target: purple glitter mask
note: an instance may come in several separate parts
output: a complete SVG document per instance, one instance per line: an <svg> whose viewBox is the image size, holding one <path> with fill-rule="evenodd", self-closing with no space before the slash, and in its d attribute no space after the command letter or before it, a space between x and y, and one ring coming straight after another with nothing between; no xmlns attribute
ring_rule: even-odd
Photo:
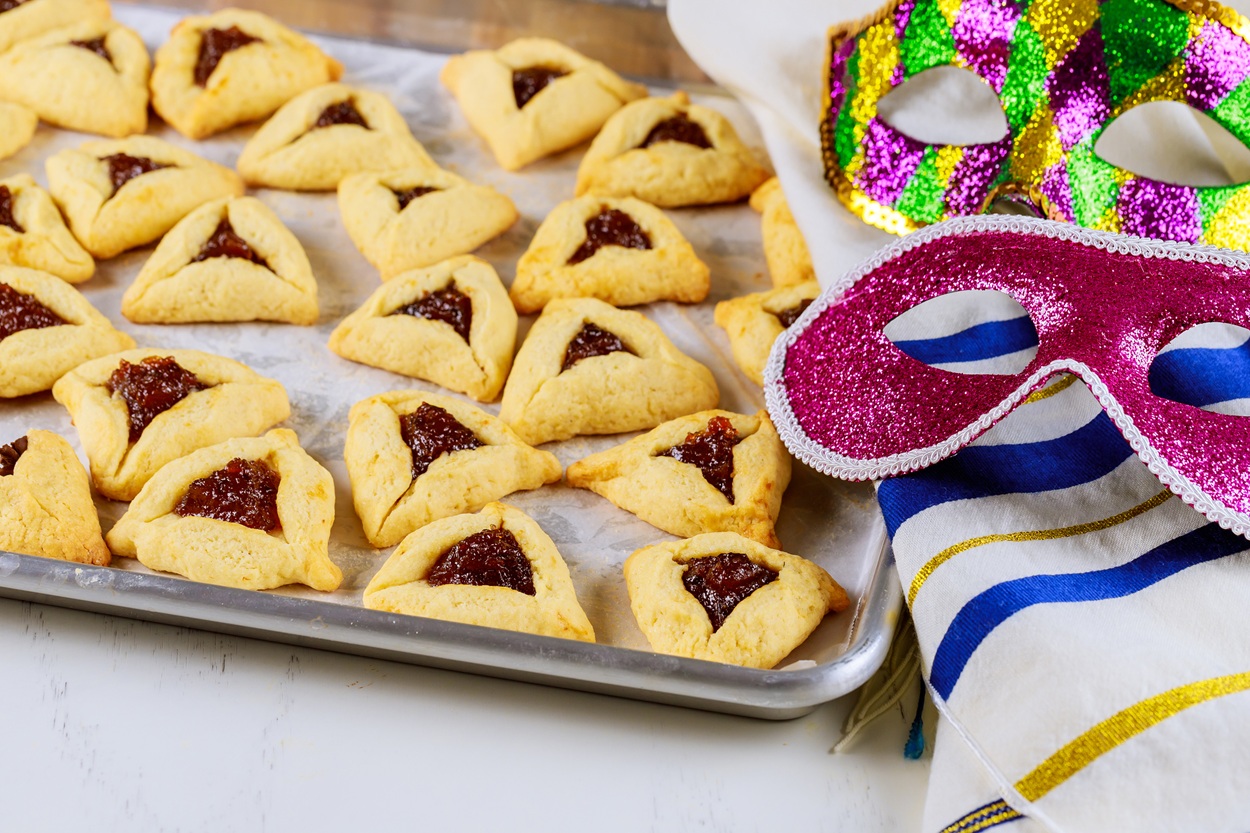
<svg viewBox="0 0 1250 833"><path fill-rule="evenodd" d="M768 408L787 446L798 458L828 475L851 480L875 479L921 469L950 456L982 434L1056 374L1071 371L1085 382L1132 448L1165 485L1213 521L1250 538L1250 418L1213 413L1152 394L1147 375L1158 352L1179 334L1199 324L1218 322L1250 328L1250 256L1224 250L1120 236L1032 218L987 216L954 220L923 229L892 245L830 287L775 343L764 378ZM883 333L888 322L925 301L961 290L995 290L1011 296L1028 311L1038 334L1038 353L1022 372L1012 375L971 375L940 370L909 357Z"/></svg>

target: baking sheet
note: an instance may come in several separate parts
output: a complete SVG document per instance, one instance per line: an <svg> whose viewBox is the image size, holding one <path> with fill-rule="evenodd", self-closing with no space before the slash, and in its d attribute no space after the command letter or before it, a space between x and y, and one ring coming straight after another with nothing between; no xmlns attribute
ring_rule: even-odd
<svg viewBox="0 0 1250 833"><path fill-rule="evenodd" d="M98 264L97 276L78 288L100 310L143 347L193 348L231 357L284 384L292 401L292 417L284 424L297 432L305 449L334 475L337 496L330 555L345 573L342 589L329 595L296 586L266 593L269 597L312 601L297 608L306 613L327 603L359 607L362 590L391 551L370 548L353 509L343 455L348 409L357 401L388 390L417 389L449 393L436 386L342 360L325 347L331 329L379 286L379 277L352 245L342 226L335 195L259 190L251 192L273 209L304 245L319 283L321 318L315 327L268 324L141 326L126 321L119 313L121 295L152 251L151 245ZM879 661L897 605L888 592L887 551L878 509L869 485L837 483L797 464L777 528L785 548L821 564L848 590L853 609L827 620L782 666L807 677L788 686L802 688L811 706L857 687ZM515 264L544 216L560 201L571 198L582 146L514 173L501 171L436 78L445 56L338 39L314 38L347 68L343 81L387 94L439 165L508 194L523 216L509 232L478 251L510 285ZM656 668L621 689L637 697L660 691L654 678L667 659L651 654L631 615L620 565L638 547L672 538L593 494L558 484L509 496L504 500L531 515L554 540L568 563L577 592L600 641L586 663L624 663L622 653L603 646L644 650ZM712 321L714 302L771 287L762 255L758 214L744 204L667 212L712 271L712 290L707 302L693 307L662 303L639 308L660 325L681 350L711 368L721 389L721 408L748 413L763 407L762 392L733 365L725 335ZM126 610L115 583L89 570L66 575L26 557L1 570L0 584L28 597L34 580L45 598L90 607L82 591L96 584L108 590L107 609ZM86 462L67 412L46 393L0 404L0 445L37 427L66 436ZM177 608L153 610L152 593L195 594L182 579L158 577L131 559L116 559L115 568L144 577L126 582L136 616L177 620ZM0 178L28 171L46 187L43 162L49 155L93 137L41 126L34 143L0 165ZM726 710L740 711L751 698L769 716L790 716L797 704L777 705L760 686L759 672L692 661L683 676L739 674L742 691L724 697ZM157 122L149 132L230 167L255 126L244 126L199 143L187 140ZM155 50L180 16L170 11L121 7L115 13ZM747 143L763 153L759 134L744 108L725 96L696 95L694 100L727 114ZM578 438L545 446L565 465L634 436ZM282 602L232 590L219 614L187 618L208 628L237 621L224 608L282 608ZM576 673L577 662L545 681L590 688L588 675ZM125 504L97 499L105 530L125 511ZM534 649L553 640L508 634L506 650ZM446 627L450 662L464 633L489 629ZM249 616L248 633L290 637L280 628L258 627ZM384 616L413 631L423 619ZM520 340L535 317L523 316ZM333 647L353 651L351 639Z"/></svg>

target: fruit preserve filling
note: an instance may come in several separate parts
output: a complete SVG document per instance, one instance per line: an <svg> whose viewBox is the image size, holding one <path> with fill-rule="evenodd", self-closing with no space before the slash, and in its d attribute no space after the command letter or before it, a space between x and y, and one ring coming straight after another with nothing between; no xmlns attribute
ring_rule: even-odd
<svg viewBox="0 0 1250 833"><path fill-rule="evenodd" d="M517 108L521 109L536 95L554 80L568 74L565 70L559 68L547 66L534 66L512 71L512 82L515 101Z"/></svg>
<svg viewBox="0 0 1250 833"><path fill-rule="evenodd" d="M453 282L444 288L430 293L408 304L393 311L390 315L404 314L444 322L450 326L468 343L472 320L472 303L470 298L459 291Z"/></svg>
<svg viewBox="0 0 1250 833"><path fill-rule="evenodd" d="M99 158L103 162L107 163L114 194L130 180L142 175L161 169L171 167L170 165L159 163L144 157L136 157L123 153L119 153Z"/></svg>
<svg viewBox="0 0 1250 833"><path fill-rule="evenodd" d="M197 86L204 87L224 56L229 52L261 40L244 32L235 25L227 29L210 28L203 31L197 61L194 69L193 80Z"/></svg>
<svg viewBox="0 0 1250 833"><path fill-rule="evenodd" d="M705 430L688 434L684 442L658 454L698 467L705 480L723 494L730 503L734 504L733 480L734 470L733 449L743 439L727 417L717 416L710 419Z"/></svg>
<svg viewBox="0 0 1250 833"><path fill-rule="evenodd" d="M635 249L648 250L652 248L650 237L627 213L614 209L605 209L585 222L586 239L567 261L570 266L579 263L595 254L601 247L609 245Z"/></svg>
<svg viewBox="0 0 1250 833"><path fill-rule="evenodd" d="M73 40L69 42L70 45L84 49L97 55L102 58L111 65L113 62L111 54L107 48L104 36L89 40Z"/></svg>
<svg viewBox="0 0 1250 833"><path fill-rule="evenodd" d="M67 324L65 320L41 303L33 296L19 291L4 283L0 283L0 341L22 330L47 328Z"/></svg>
<svg viewBox="0 0 1250 833"><path fill-rule="evenodd" d="M415 411L401 416L399 420L402 439L411 450L412 458L412 475L414 479L424 474L432 463L442 455L461 450L475 449L484 445L471 430L465 427L444 409L423 402Z"/></svg>
<svg viewBox="0 0 1250 833"><path fill-rule="evenodd" d="M366 129L370 129L366 120L356 107L354 102L351 98L329 105L323 110L310 130L329 127L337 125L355 125Z"/></svg>
<svg viewBox="0 0 1250 833"><path fill-rule="evenodd" d="M701 125L682 114L670 118L662 121L654 126L640 146L644 148L656 143L668 141L679 142L710 150L712 146Z"/></svg>
<svg viewBox="0 0 1250 833"><path fill-rule="evenodd" d="M581 330L568 344L561 371L566 371L583 359L606 355L615 352L627 352L633 354L616 335L602 329L590 322L586 322Z"/></svg>
<svg viewBox="0 0 1250 833"><path fill-rule="evenodd" d="M425 579L433 587L451 584L505 587L531 596L535 595L532 568L511 531L501 528L491 528L466 537L440 555Z"/></svg>
<svg viewBox="0 0 1250 833"><path fill-rule="evenodd" d="M815 299L804 299L799 304L781 311L774 314L784 328L790 328L813 301Z"/></svg>
<svg viewBox="0 0 1250 833"><path fill-rule="evenodd" d="M228 218L223 218L214 231L191 262L199 262L214 258L235 258L247 260L266 268L270 268L266 260L254 251L249 244L235 232Z"/></svg>
<svg viewBox="0 0 1250 833"><path fill-rule="evenodd" d="M777 579L779 573L769 568L755 563L742 553L723 553L718 555L690 560L687 564L682 578L685 589L699 601L706 611L711 622L713 632L718 631L725 621L739 604L757 590Z"/></svg>
<svg viewBox="0 0 1250 833"><path fill-rule="evenodd" d="M18 223L13 214L13 196L8 186L0 185L0 226L5 226L20 234L26 230Z"/></svg>
<svg viewBox="0 0 1250 833"><path fill-rule="evenodd" d="M418 186L410 189L392 190L398 202L400 212L404 210L412 201L427 194L441 190L438 188L422 186Z"/></svg>
<svg viewBox="0 0 1250 833"><path fill-rule="evenodd" d="M18 7L19 6L28 1L29 0L0 0L0 13L6 12Z"/></svg>
<svg viewBox="0 0 1250 833"><path fill-rule="evenodd" d="M267 532L281 530L281 523L277 507L277 496L281 476L263 461L234 458L223 468L192 483L174 508L175 515L184 516L199 516L237 524Z"/></svg>
<svg viewBox="0 0 1250 833"><path fill-rule="evenodd" d="M106 388L111 395L120 397L126 406L129 416L129 441L135 443L156 416L171 408L193 392L204 390L211 386L203 383L191 372L180 366L173 357L146 357L135 365L123 359L106 382Z"/></svg>
<svg viewBox="0 0 1250 833"><path fill-rule="evenodd" d="M12 475L18 461L28 448L28 438L24 436L7 445L0 446L0 477Z"/></svg>

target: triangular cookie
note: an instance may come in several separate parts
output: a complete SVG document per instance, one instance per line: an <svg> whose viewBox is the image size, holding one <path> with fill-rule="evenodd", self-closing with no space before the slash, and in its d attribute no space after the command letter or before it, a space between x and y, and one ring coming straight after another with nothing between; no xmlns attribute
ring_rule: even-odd
<svg viewBox="0 0 1250 833"><path fill-rule="evenodd" d="M27 106L47 123L68 129L120 138L147 130L149 60L146 47L138 33L111 20L86 20L21 43L0 56L0 97Z"/></svg>
<svg viewBox="0 0 1250 833"><path fill-rule="evenodd" d="M230 322L262 320L311 325L318 319L317 285L307 257L298 240L266 205L251 196L216 200L190 213L164 237L122 299L121 312L130 320L139 323Z"/></svg>
<svg viewBox="0 0 1250 833"><path fill-rule="evenodd" d="M278 428L258 438L233 439L195 451L163 467L146 485L107 536L108 545L115 555L135 558L151 569L179 574L196 581L260 591L298 582L324 592L338 589L343 573L329 558L328 543L335 515L335 490L332 475L301 448L295 432Z"/></svg>
<svg viewBox="0 0 1250 833"><path fill-rule="evenodd" d="M261 376L237 361L193 350L165 350L148 348L122 352L83 363L54 384L53 397L69 410L89 460L93 482L100 493L114 500L131 500L163 465L196 450L230 438L256 435L290 416L289 402L281 383Z"/></svg>
<svg viewBox="0 0 1250 833"><path fill-rule="evenodd" d="M47 272L73 284L84 282L94 275L95 265L91 256L73 236L48 192L39 187L29 174L20 174L0 182L0 262Z"/></svg>
<svg viewBox="0 0 1250 833"><path fill-rule="evenodd" d="M71 25L84 20L108 20L111 15L109 3L105 0L27 0L14 4L10 1L5 11L0 14L0 53L5 52L18 43L38 36L49 31Z"/></svg>
<svg viewBox="0 0 1250 833"><path fill-rule="evenodd" d="M810 252L789 208L778 179L773 176L753 192L750 198L750 206L762 215L761 222L763 248L774 287L778 288L792 286L816 279Z"/></svg>
<svg viewBox="0 0 1250 833"><path fill-rule="evenodd" d="M594 630L577 600L568 568L550 537L526 514L500 503L492 503L476 514L463 514L436 521L407 536L364 590L363 604L372 609L543 635L594 642Z"/></svg>
<svg viewBox="0 0 1250 833"><path fill-rule="evenodd" d="M108 565L111 557L104 542L86 471L68 442L56 434L40 430L31 430L26 435L0 447L0 550L96 565Z"/></svg>
<svg viewBox="0 0 1250 833"><path fill-rule="evenodd" d="M33 138L38 125L38 117L34 112L20 105L0 101L0 160L10 157L22 150Z"/></svg>
<svg viewBox="0 0 1250 833"><path fill-rule="evenodd" d="M352 407L344 454L356 508L367 538L376 547L392 546L414 530L441 518L476 510L515 491L536 489L561 478L562 468L555 456L528 446L499 419L454 398L415 391L396 391L366 399Z"/></svg>
<svg viewBox="0 0 1250 833"><path fill-rule="evenodd" d="M47 390L62 376L88 360L134 347L133 338L119 331L76 290L55 276L25 268L0 265L0 398L10 398Z"/></svg>
<svg viewBox="0 0 1250 833"><path fill-rule="evenodd" d="M747 376L758 384L763 385L763 373L773 344L777 337L796 320L821 291L818 283L813 280L805 283L753 294L718 303L715 309L715 323L726 331L735 361Z"/></svg>
<svg viewBox="0 0 1250 833"><path fill-rule="evenodd" d="M717 531L733 531L772 547L779 546L774 529L783 494L790 481L791 460L765 410L749 416L716 410L693 414L666 423L640 437L572 464L566 472L570 485L591 490L664 531L684 537Z"/></svg>
<svg viewBox="0 0 1250 833"><path fill-rule="evenodd" d="M169 40L157 50L151 82L153 107L164 120L185 136L200 140L237 124L267 117L293 97L316 86L339 78L343 67L302 36L260 12L226 8L209 16L187 17L174 26Z"/></svg>
<svg viewBox="0 0 1250 833"><path fill-rule="evenodd" d="M539 227L527 251L520 258L510 294L520 313L539 312L553 298L594 297L616 306L630 306L663 300L693 303L704 300L710 287L709 271L673 223L657 208L634 198L616 199L589 195L557 205Z"/></svg>
<svg viewBox="0 0 1250 833"><path fill-rule="evenodd" d="M366 171L385 171L417 167L436 167L413 135L404 119L384 95L340 84L332 83L309 90L284 105L247 141L236 166L249 185L294 190L334 190L345 176Z"/></svg>
<svg viewBox="0 0 1250 833"><path fill-rule="evenodd" d="M404 273L385 283L331 333L328 347L343 358L434 383L487 402L495 399L508 376L516 340L517 316L493 267L470 254L450 259L428 268Z"/></svg>
<svg viewBox="0 0 1250 833"><path fill-rule="evenodd" d="M706 367L680 352L657 325L638 312L618 310L602 301L587 298L553 300L533 326L518 353L502 399L500 417L532 446L585 434L611 434L650 428L674 417L715 407L720 397L714 377Z"/></svg>
<svg viewBox="0 0 1250 833"><path fill-rule="evenodd" d="M361 173L344 178L338 186L338 200L343 222L350 237L367 260L378 269L384 281L403 272L432 265L447 258L468 253L508 230L518 218L517 210L509 198L490 187L477 185L439 168L423 166L394 171Z"/></svg>
<svg viewBox="0 0 1250 833"><path fill-rule="evenodd" d="M741 141L729 120L716 111L690 103L686 94L680 91L668 98L648 98L632 103L614 114L595 138L579 166L576 188L577 195L590 193L608 196L634 196L663 208L737 201L747 196L770 175Z"/></svg>
<svg viewBox="0 0 1250 833"><path fill-rule="evenodd" d="M507 170L516 170L533 161L590 139L623 104L647 95L646 87L625 81L607 67L555 41L541 38L522 38L493 51L471 51L448 59L439 78L457 99L470 126L487 141L498 163Z"/></svg>
<svg viewBox="0 0 1250 833"><path fill-rule="evenodd" d="M840 612L850 607L846 592L824 569L798 556L778 551L728 531L642 548L625 561L624 571L634 617L653 649L661 653L764 669L772 668L806 640L829 612Z"/></svg>
<svg viewBox="0 0 1250 833"><path fill-rule="evenodd" d="M207 201L228 196L241 196L245 187L234 172L153 136L132 136L126 139L90 141L75 149L64 150L47 159L46 166L50 192L67 219L76 238L98 259L105 259L160 238L182 218Z"/></svg>

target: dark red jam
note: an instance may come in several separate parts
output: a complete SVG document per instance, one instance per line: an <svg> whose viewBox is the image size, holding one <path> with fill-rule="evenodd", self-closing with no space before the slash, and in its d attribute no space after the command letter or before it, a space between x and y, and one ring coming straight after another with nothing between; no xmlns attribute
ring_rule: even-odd
<svg viewBox="0 0 1250 833"><path fill-rule="evenodd" d="M742 439L727 417L719 416L711 418L705 430L688 434L684 442L661 453L657 456L666 456L699 468L707 482L720 491L730 502L734 504L733 482L734 468L733 449Z"/></svg>
<svg viewBox="0 0 1250 833"><path fill-rule="evenodd" d="M64 319L41 303L33 296L19 291L4 283L0 283L0 341L20 331L31 329L39 329L67 324Z"/></svg>
<svg viewBox="0 0 1250 833"><path fill-rule="evenodd" d="M565 70L547 66L534 66L518 70L514 70L512 74L512 82L515 102L518 109L523 108L530 100L554 80L568 74Z"/></svg>
<svg viewBox="0 0 1250 833"><path fill-rule="evenodd" d="M606 355L615 352L631 352L617 336L600 328L592 323L586 322L580 332L568 343L561 371L567 370L583 359Z"/></svg>
<svg viewBox="0 0 1250 833"><path fill-rule="evenodd" d="M804 299L799 304L776 313L775 316L780 322L784 329L791 327L807 308L813 303L814 299Z"/></svg>
<svg viewBox="0 0 1250 833"><path fill-rule="evenodd" d="M107 381L106 387L110 394L121 397L128 410L130 427L129 438L132 443L138 440L146 428L156 416L171 408L191 393L211 387L201 382L194 374L180 366L173 357L147 357L135 365L123 359Z"/></svg>
<svg viewBox="0 0 1250 833"><path fill-rule="evenodd" d="M390 315L403 314L444 322L453 328L468 343L472 320L472 303L470 298L459 291L453 282L443 289L432 292L408 304L393 311Z"/></svg>
<svg viewBox="0 0 1250 833"><path fill-rule="evenodd" d="M0 477L12 475L18 461L28 448L28 438L23 436L6 445L0 447Z"/></svg>
<svg viewBox="0 0 1250 833"><path fill-rule="evenodd" d="M203 31L193 78L196 85L204 87L224 56L229 52L261 40L244 32L236 26L232 26L228 29L209 28Z"/></svg>
<svg viewBox="0 0 1250 833"><path fill-rule="evenodd" d="M769 568L757 564L741 553L723 553L718 555L690 560L683 574L683 586L704 606L712 625L713 632L718 631L737 605L757 590L777 579L779 573Z"/></svg>
<svg viewBox="0 0 1250 833"><path fill-rule="evenodd" d="M104 37L88 40L75 40L69 41L70 45L78 47L94 53L102 58L111 65L113 62L111 54L107 48Z"/></svg>
<svg viewBox="0 0 1250 833"><path fill-rule="evenodd" d="M311 129L325 128L337 125L355 125L369 130L369 125L356 107L353 100L349 99L327 106L321 113Z"/></svg>
<svg viewBox="0 0 1250 833"><path fill-rule="evenodd" d="M610 245L636 249L647 250L652 248L649 235L626 213L615 209L605 209L585 222L586 239L568 260L569 265L580 263L595 254L601 247Z"/></svg>
<svg viewBox="0 0 1250 833"><path fill-rule="evenodd" d="M668 141L679 142L710 150L712 146L703 129L700 125L683 114L679 114L656 124L640 146L646 148L656 143Z"/></svg>
<svg viewBox="0 0 1250 833"><path fill-rule="evenodd" d="M184 516L199 516L242 525L250 528L268 532L282 529L277 507L277 495L281 476L263 461L234 458L223 468L206 477L193 482L174 508L175 515Z"/></svg>
<svg viewBox="0 0 1250 833"><path fill-rule="evenodd" d="M13 214L13 198L10 189L6 186L0 184L0 226L5 226L20 234L26 230L18 223Z"/></svg>
<svg viewBox="0 0 1250 833"><path fill-rule="evenodd" d="M439 586L450 584L505 587L534 597L535 592L531 565L513 534L502 528L491 528L466 537L443 553L434 564L426 578L428 585Z"/></svg>
<svg viewBox="0 0 1250 833"><path fill-rule="evenodd" d="M18 7L19 6L28 1L29 0L0 0L0 13L6 12Z"/></svg>
<svg viewBox="0 0 1250 833"><path fill-rule="evenodd" d="M266 260L254 251L248 243L235 233L228 218L223 218L212 235L204 244L199 252L191 262L199 262L214 258L235 258L247 260L266 268L270 268Z"/></svg>
<svg viewBox="0 0 1250 833"><path fill-rule="evenodd" d="M136 157L123 153L119 153L99 158L108 164L110 179L113 185L114 193L130 180L142 175L171 166L143 157Z"/></svg>
<svg viewBox="0 0 1250 833"><path fill-rule="evenodd" d="M427 194L441 190L433 187L418 186L413 188L404 190L392 190L398 201L400 211L406 208L408 204L414 200Z"/></svg>
<svg viewBox="0 0 1250 833"><path fill-rule="evenodd" d="M412 475L414 479L425 473L433 462L441 456L455 451L479 448L484 445L471 430L464 426L445 410L423 402L415 411L399 417L401 436L412 453Z"/></svg>

